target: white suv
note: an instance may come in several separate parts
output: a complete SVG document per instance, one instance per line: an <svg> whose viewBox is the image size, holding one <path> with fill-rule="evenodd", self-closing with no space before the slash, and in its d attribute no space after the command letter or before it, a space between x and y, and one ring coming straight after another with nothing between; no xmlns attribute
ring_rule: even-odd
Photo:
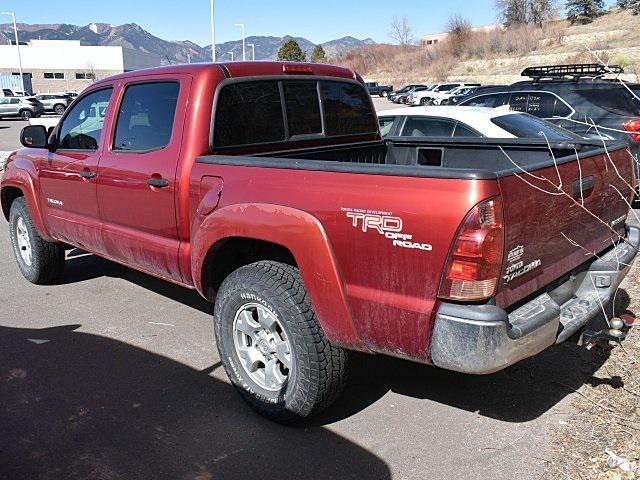
<svg viewBox="0 0 640 480"><path fill-rule="evenodd" d="M453 82L451 83L438 83L428 90L419 92L414 92L410 97L408 103L412 106L424 106L430 104L438 105L442 99L448 95L451 90L461 87L468 86L478 86L479 84L475 83Z"/></svg>

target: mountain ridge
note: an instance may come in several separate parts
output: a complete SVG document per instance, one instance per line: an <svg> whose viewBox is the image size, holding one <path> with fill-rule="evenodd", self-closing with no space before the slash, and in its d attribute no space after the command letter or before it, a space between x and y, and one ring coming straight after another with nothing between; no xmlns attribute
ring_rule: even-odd
<svg viewBox="0 0 640 480"><path fill-rule="evenodd" d="M152 34L136 23L117 25L95 22L82 26L65 23L37 24L18 23L19 38L21 42L37 39L48 40L78 40L88 45L118 46L158 55L164 64L211 61L211 45L201 46L190 40L165 40ZM252 50L248 45L252 43L255 47L255 60L274 60L283 43L294 37L309 59L316 44L303 37L283 36L255 36L245 38L246 50L245 56L249 61L252 57ZM337 57L351 50L376 43L370 38L360 40L351 35L321 43L328 57ZM233 40L216 45L216 55L218 59L230 60L232 52L235 60L240 60L242 56L242 40ZM12 24L0 24L0 42L5 43L12 41L14 37Z"/></svg>

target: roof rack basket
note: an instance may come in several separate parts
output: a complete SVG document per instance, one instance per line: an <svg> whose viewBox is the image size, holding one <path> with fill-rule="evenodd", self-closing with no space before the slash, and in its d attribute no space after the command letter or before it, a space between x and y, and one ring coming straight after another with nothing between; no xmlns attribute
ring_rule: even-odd
<svg viewBox="0 0 640 480"><path fill-rule="evenodd" d="M528 67L522 72L522 76L538 79L542 78L585 77L592 77L601 76L607 74L619 74L624 73L624 69L617 65L613 65L607 66L599 64L571 64L567 65L540 66Z"/></svg>

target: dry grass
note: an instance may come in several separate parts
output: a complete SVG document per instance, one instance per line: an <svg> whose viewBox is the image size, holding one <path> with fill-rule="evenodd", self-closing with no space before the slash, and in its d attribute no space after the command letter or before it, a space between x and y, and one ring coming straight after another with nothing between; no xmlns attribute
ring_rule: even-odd
<svg viewBox="0 0 640 480"><path fill-rule="evenodd" d="M592 358L593 365L603 365L591 376L584 378L584 385L578 390L572 405L574 412L567 420L562 422L552 436L553 459L540 459L548 464L544 479L560 479L619 480L640 479L640 328L632 329L622 347L616 347L610 352L597 352L593 354L609 358ZM623 295L618 295L618 312L640 313L640 267L636 264L622 286ZM607 463L608 457L607 450L630 461L631 471L625 471L620 468L610 468ZM589 365L584 365L583 372L593 371Z"/></svg>
<svg viewBox="0 0 640 480"><path fill-rule="evenodd" d="M541 28L534 26L521 26L503 30L468 32L464 42L444 41L434 46L424 47L418 46L375 45L351 52L333 61L353 68L365 76L396 85L409 82L431 82L445 80L477 81L487 84L508 83L518 80L523 67L531 65L583 62L594 62L587 48L597 51L600 56L613 63L622 64L630 75L628 79L635 80L635 71L640 69L640 33L638 17L627 13L614 12L601 17L591 24L582 26L572 26L563 21L548 22Z"/></svg>

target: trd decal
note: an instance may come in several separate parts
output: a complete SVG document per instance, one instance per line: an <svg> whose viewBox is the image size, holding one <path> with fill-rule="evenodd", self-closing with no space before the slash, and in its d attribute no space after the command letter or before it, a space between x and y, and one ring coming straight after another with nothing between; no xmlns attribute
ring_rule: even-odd
<svg viewBox="0 0 640 480"><path fill-rule="evenodd" d="M524 246L520 245L518 245L510 251L509 252L507 256L507 263L512 263L517 261L521 259L524 254Z"/></svg>
<svg viewBox="0 0 640 480"><path fill-rule="evenodd" d="M353 227L358 229L365 233L372 231L376 232L392 242L392 246L402 248L413 249L417 249L425 251L432 251L432 245L427 243L415 242L412 234L403 233L403 221L401 217L393 216L392 212L382 212L369 210L346 208L342 208L342 210L350 221Z"/></svg>

